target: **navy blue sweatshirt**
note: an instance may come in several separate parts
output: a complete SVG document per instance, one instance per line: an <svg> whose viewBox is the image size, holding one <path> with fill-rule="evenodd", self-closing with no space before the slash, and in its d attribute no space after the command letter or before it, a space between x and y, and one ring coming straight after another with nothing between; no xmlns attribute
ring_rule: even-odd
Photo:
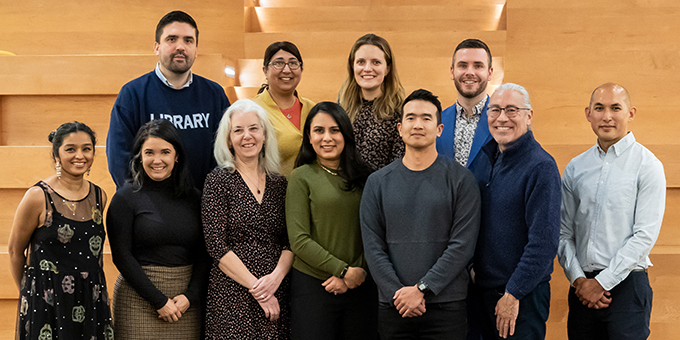
<svg viewBox="0 0 680 340"><path fill-rule="evenodd" d="M179 133L186 152L189 169L196 186L202 189L206 175L217 165L213 153L214 136L221 118L229 103L223 88L219 84L194 74L192 85L179 90L171 88L163 83L153 71L124 84L112 109L106 145L106 150L109 170L118 189L122 187L130 176L130 163L134 137L141 126L154 119L167 119L173 122Z"/></svg>

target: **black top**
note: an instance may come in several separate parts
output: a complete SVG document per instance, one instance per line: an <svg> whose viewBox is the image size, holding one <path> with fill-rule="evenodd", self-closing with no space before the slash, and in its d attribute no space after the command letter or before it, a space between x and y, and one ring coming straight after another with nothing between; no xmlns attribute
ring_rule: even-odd
<svg viewBox="0 0 680 340"><path fill-rule="evenodd" d="M127 183L113 196L107 215L107 226L111 246L113 261L124 278L141 296L153 305L155 309L161 309L167 302L168 298L153 285L144 272L141 266L150 265L174 267L194 264L191 281L184 294L193 305L202 298L207 281L209 260L206 250L203 236L200 209L201 193L195 189L190 195L177 198L175 196L171 178L159 182L147 180L141 190L135 192L131 184Z"/></svg>

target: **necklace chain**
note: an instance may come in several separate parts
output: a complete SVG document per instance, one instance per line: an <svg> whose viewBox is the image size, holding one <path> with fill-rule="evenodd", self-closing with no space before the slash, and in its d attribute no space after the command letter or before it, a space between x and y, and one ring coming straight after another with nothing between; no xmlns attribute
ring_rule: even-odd
<svg viewBox="0 0 680 340"><path fill-rule="evenodd" d="M260 193L261 195L261 191L259 187L260 183L260 176L259 171L257 175L257 179L256 186L258 196ZM243 175L249 180L254 183L256 183L248 175L244 173L246 172L238 171Z"/></svg>
<svg viewBox="0 0 680 340"><path fill-rule="evenodd" d="M334 176L338 176L337 170L334 171L328 168L319 162L317 162L320 167L330 174Z"/></svg>

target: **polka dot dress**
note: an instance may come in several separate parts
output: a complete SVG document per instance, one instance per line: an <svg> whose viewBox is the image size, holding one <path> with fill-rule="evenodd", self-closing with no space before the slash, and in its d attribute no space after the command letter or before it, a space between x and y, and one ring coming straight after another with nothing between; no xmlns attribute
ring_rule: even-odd
<svg viewBox="0 0 680 340"><path fill-rule="evenodd" d="M90 182L90 193L84 199L73 201L63 198L46 183L42 181L36 184L45 192L47 212L44 225L37 228L33 233L29 247L28 262L21 285L19 304L19 315L16 334L18 339L113 339L113 330L110 325L111 317L106 283L102 266L102 256L105 233L102 221L101 189Z"/></svg>
<svg viewBox="0 0 680 340"><path fill-rule="evenodd" d="M246 288L227 276L218 266L218 261L229 251L233 251L255 277L259 278L272 272L278 263L282 250L290 250L285 223L285 197L287 182L283 176L267 176L262 202L259 204L238 172L230 173L224 169L217 168L208 175L204 188L202 207L204 230L208 251L213 258L213 264L210 274L206 315L206 339L290 339L290 290L288 276L284 279L275 294L280 306L280 318L274 322L269 320L258 303Z"/></svg>

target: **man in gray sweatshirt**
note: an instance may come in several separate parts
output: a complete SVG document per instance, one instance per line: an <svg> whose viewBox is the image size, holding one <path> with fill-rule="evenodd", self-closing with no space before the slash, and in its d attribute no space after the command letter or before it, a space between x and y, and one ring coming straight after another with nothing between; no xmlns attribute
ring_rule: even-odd
<svg viewBox="0 0 680 340"><path fill-rule="evenodd" d="M405 143L406 151L403 157L371 175L366 183L361 204L361 224L365 255L371 273L379 289L379 331L383 339L407 336L411 338L444 339L466 339L466 315L465 302L469 277L466 267L473 256L480 223L480 193L474 177L471 172L451 159L437 153L435 141L442 131L440 102L431 92L421 89L413 92L404 101L401 121L398 125L399 132Z"/></svg>

